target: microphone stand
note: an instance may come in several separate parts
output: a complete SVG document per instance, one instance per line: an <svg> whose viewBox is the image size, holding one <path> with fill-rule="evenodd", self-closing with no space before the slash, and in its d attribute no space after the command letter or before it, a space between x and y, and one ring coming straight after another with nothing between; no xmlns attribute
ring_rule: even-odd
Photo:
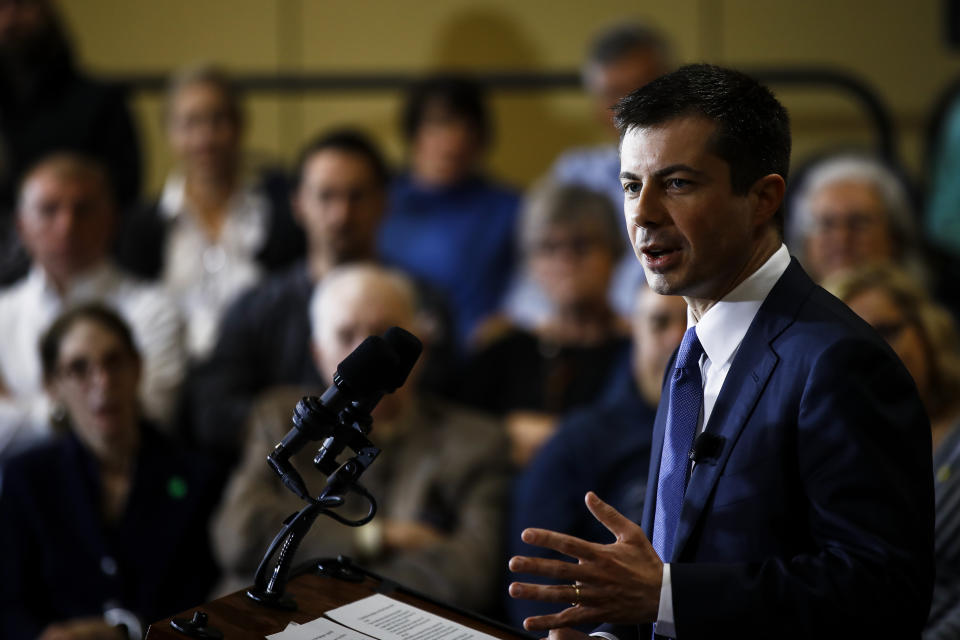
<svg viewBox="0 0 960 640"><path fill-rule="evenodd" d="M335 457L346 444L357 453L329 474L327 484L321 493L298 512L287 518L282 528L272 541L258 567L254 581L254 586L246 592L247 597L262 605L283 610L296 610L297 606L293 598L284 592L296 551L317 517L322 514L332 518L348 526L359 527L373 519L377 510L377 504L374 498L358 481L361 474L369 467L380 452L363 434L369 432L372 419L367 415L358 416L351 412L347 412L353 424L345 424L346 420L340 420L313 462L318 469L325 472L335 466ZM362 496L369 503L368 514L357 520L350 520L331 510L344 504L347 491ZM271 572L270 565L275 555L276 559Z"/></svg>

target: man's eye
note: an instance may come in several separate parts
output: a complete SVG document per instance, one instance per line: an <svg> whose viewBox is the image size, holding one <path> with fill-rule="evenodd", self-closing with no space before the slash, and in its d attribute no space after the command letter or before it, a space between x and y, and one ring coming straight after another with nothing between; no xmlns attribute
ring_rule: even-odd
<svg viewBox="0 0 960 640"><path fill-rule="evenodd" d="M667 187L674 189L681 189L687 187L690 183L690 181L680 178L670 178L667 182Z"/></svg>
<svg viewBox="0 0 960 640"><path fill-rule="evenodd" d="M639 193L642 187L641 183L633 182L623 183L623 189L625 193L630 193L634 194Z"/></svg>

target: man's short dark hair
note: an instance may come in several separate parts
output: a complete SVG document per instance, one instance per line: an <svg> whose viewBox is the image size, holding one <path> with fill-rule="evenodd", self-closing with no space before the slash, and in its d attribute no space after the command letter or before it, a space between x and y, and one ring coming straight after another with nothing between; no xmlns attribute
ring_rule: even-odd
<svg viewBox="0 0 960 640"><path fill-rule="evenodd" d="M438 104L448 115L467 121L476 133L481 144L486 145L491 137L491 127L483 90L477 82L464 75L434 75L426 78L414 84L409 90L402 113L402 131L408 142L414 138L424 121L428 110Z"/></svg>
<svg viewBox="0 0 960 640"><path fill-rule="evenodd" d="M705 64L686 65L656 79L625 97L614 108L616 125L622 137L629 130L659 125L679 117L700 116L713 121L717 128L709 143L709 149L729 164L733 192L740 195L746 194L757 179L770 174L778 174L786 180L788 175L791 146L789 119L787 112L770 90L751 77L738 71ZM778 228L782 231L782 205L775 217Z"/></svg>
<svg viewBox="0 0 960 640"><path fill-rule="evenodd" d="M368 136L357 130L349 128L342 128L320 134L300 150L293 178L293 186L296 190L302 181L305 167L312 157L321 152L331 150L353 154L360 157L367 162L379 189L386 189L390 179L390 170L380 151Z"/></svg>
<svg viewBox="0 0 960 640"><path fill-rule="evenodd" d="M662 33L650 26L639 22L622 22L613 25L598 34L591 43L587 55L586 64L604 66L608 65L637 50L656 52L666 66L671 58L671 48L669 43Z"/></svg>

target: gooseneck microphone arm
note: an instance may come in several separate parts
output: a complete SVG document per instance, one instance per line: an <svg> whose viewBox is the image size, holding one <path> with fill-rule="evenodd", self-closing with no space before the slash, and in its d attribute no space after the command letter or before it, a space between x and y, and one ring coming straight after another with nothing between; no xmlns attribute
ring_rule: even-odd
<svg viewBox="0 0 960 640"><path fill-rule="evenodd" d="M288 489L309 504L285 520L283 527L269 546L257 570L253 587L246 592L249 598L266 606L291 610L297 605L284 591L294 555L318 515L324 514L348 526L361 526L372 520L378 508L375 499L357 480L381 452L367 438L373 423L370 413L385 393L392 393L404 383L423 349L420 341L412 334L393 326L382 336L370 336L339 364L332 385L319 397L304 397L295 407L292 419L293 427L268 455L267 462ZM316 498L312 498L303 479L289 459L310 442L320 440L324 441L313 461L315 467L327 477L327 484ZM361 495L369 505L367 515L357 520L350 520L331 510L344 504L347 492ZM341 464L336 459L347 446L356 454Z"/></svg>

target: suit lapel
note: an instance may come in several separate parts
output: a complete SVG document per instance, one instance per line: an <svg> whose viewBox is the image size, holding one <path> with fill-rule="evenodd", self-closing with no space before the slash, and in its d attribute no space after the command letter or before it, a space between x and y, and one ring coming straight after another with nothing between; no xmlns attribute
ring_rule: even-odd
<svg viewBox="0 0 960 640"><path fill-rule="evenodd" d="M801 305L814 285L794 259L760 308L744 338L730 368L708 422L705 431L724 439L723 446L716 460L696 464L684 495L684 503L674 545L674 559L679 558L700 517L731 452L754 410L771 375L780 361L771 344L794 320ZM662 426L660 426L660 444L662 448Z"/></svg>

